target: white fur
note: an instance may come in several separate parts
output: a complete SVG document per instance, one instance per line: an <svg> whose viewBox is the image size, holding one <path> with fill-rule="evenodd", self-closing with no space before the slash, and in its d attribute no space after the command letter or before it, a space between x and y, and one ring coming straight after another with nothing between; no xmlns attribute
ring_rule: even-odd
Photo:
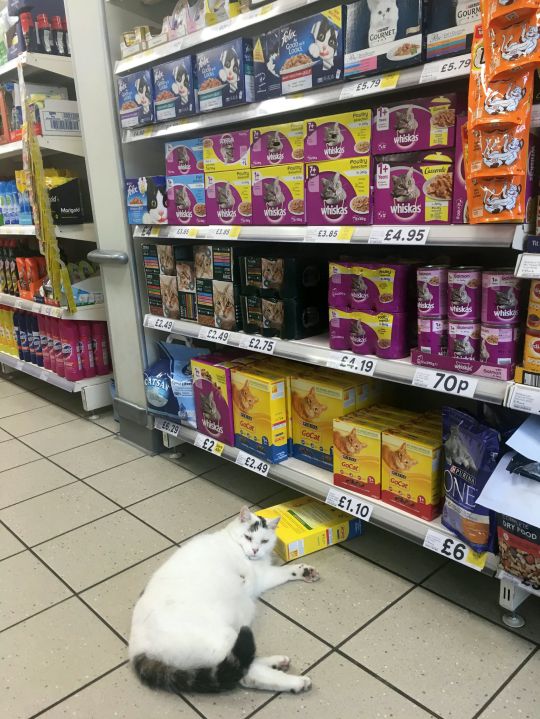
<svg viewBox="0 0 540 719"><path fill-rule="evenodd" d="M397 27L399 19L399 12L396 0L368 0L368 7L370 11L369 44L370 47L386 44L394 41L397 33Z"/></svg>
<svg viewBox="0 0 540 719"><path fill-rule="evenodd" d="M163 224L167 222L167 209L164 204L164 194L159 188L156 193L157 207L149 210L143 215L143 224Z"/></svg>

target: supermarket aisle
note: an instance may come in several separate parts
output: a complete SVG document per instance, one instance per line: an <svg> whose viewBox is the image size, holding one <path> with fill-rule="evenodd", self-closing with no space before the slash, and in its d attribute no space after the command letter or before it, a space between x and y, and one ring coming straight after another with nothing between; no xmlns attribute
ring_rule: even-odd
<svg viewBox="0 0 540 719"><path fill-rule="evenodd" d="M131 609L148 576L169 555L174 545L233 516L244 501L254 506L275 504L290 494L279 486L188 446L178 461L148 456L118 439L110 411L94 422L82 418L78 399L23 376L0 384L0 716L12 719L75 717L79 719L140 719L177 717L219 719L267 719L292 715L320 719L333 716L466 719L500 717L532 719L540 699L539 675L540 601L530 600L521 610L528 624L515 634L498 625L497 583L368 525L365 535L343 547L331 548L311 557L323 577L319 584L293 584L270 591L261 604L255 628L259 649L264 654L288 653L296 670L310 674L315 688L305 696L276 696L239 690L219 697L157 695L138 686L126 664L126 645Z"/></svg>

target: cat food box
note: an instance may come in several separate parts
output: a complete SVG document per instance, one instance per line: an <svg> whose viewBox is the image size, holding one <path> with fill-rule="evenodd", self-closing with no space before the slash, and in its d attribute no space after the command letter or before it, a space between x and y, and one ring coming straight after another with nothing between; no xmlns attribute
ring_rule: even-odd
<svg viewBox="0 0 540 719"><path fill-rule="evenodd" d="M267 519L281 518L276 530L277 538L275 550L284 561L291 561L333 545L361 535L361 521L346 513L322 503L309 497L300 497L291 501L262 510L257 510L257 515Z"/></svg>
<svg viewBox="0 0 540 719"><path fill-rule="evenodd" d="M228 245L215 245L206 244L193 246L193 257L195 269L195 275L197 279L215 279L228 282L238 282L237 270L238 258L238 248Z"/></svg>
<svg viewBox="0 0 540 719"><path fill-rule="evenodd" d="M287 410L286 381L282 371L273 371L259 366L253 368L231 369L233 403L235 446L266 461L277 463L285 460L288 456Z"/></svg>
<svg viewBox="0 0 540 719"><path fill-rule="evenodd" d="M452 224L462 224L468 222L467 191L465 177L465 170L468 133L467 128L467 115L461 114L456 117L456 139L455 156L452 213Z"/></svg>
<svg viewBox="0 0 540 719"><path fill-rule="evenodd" d="M165 143L165 152L166 176L192 175L204 171L203 156L203 142L202 138L195 138Z"/></svg>
<svg viewBox="0 0 540 719"><path fill-rule="evenodd" d="M257 102L281 96L281 79L278 71L277 64L279 59L280 43L280 30L278 28L259 35L253 38L254 85L254 100Z"/></svg>
<svg viewBox="0 0 540 719"><path fill-rule="evenodd" d="M365 355L374 355L386 359L400 359L409 355L409 348L407 326L408 313L388 313L369 310L359 311L351 311L329 308L329 344L331 349L343 351L351 351L356 354Z"/></svg>
<svg viewBox="0 0 540 719"><path fill-rule="evenodd" d="M197 102L197 95L194 72L195 64L195 56L189 55L179 59L159 65L153 68L153 97L155 121L159 122L172 120L182 117L192 115L198 111Z"/></svg>
<svg viewBox="0 0 540 719"><path fill-rule="evenodd" d="M272 167L264 167L252 170L252 189L253 225L302 225L306 223L305 210L305 197L304 167L303 163L287 165L280 165Z"/></svg>
<svg viewBox="0 0 540 719"><path fill-rule="evenodd" d="M243 130L239 131L227 132L203 138L203 154L204 172L210 173L233 170L245 169L250 167L250 134L249 130Z"/></svg>
<svg viewBox="0 0 540 719"><path fill-rule="evenodd" d="M260 297L256 295L242 295L241 300L242 319L244 331L249 334L261 334L266 337L278 337L282 339L301 339L318 334L326 329L326 308L306 298L292 299L283 299L272 297Z"/></svg>
<svg viewBox="0 0 540 719"><path fill-rule="evenodd" d="M207 224L242 225L252 225L252 196L251 173L250 169L211 173L207 173L205 177L206 192Z"/></svg>
<svg viewBox="0 0 540 719"><path fill-rule="evenodd" d="M202 279L196 278L196 293L197 315L199 324L225 330L239 330L240 316L240 308L238 294L238 289L232 282L213 279Z"/></svg>
<svg viewBox="0 0 540 719"><path fill-rule="evenodd" d="M221 46L208 49L197 54L196 58L198 91L200 112L205 112L253 102L254 100L253 61L253 51L251 39L238 38Z"/></svg>
<svg viewBox="0 0 540 719"><path fill-rule="evenodd" d="M435 148L453 147L455 143L456 105L456 94L450 94L427 98L420 98L411 102L401 102L380 106L376 109L373 121L372 153L377 155L424 150Z"/></svg>
<svg viewBox="0 0 540 719"><path fill-rule="evenodd" d="M206 225L205 189L204 184L204 174L200 174L166 177L168 225Z"/></svg>
<svg viewBox="0 0 540 719"><path fill-rule="evenodd" d="M350 226L371 224L372 217L371 196L371 158L367 156L354 159L348 159L306 164L306 187L307 221L309 225L341 225Z"/></svg>
<svg viewBox="0 0 540 719"><path fill-rule="evenodd" d="M372 111L368 109L316 118L304 121L304 162L315 162L358 157L360 155L369 155L371 147L372 119Z"/></svg>
<svg viewBox="0 0 540 719"><path fill-rule="evenodd" d="M375 182L373 224L405 224L410 223L414 225L433 224L446 224L452 221L453 162L452 155L440 153L412 153L379 157L375 167Z"/></svg>
<svg viewBox="0 0 540 719"><path fill-rule="evenodd" d="M426 2L424 31L426 44L426 57L428 61L468 53L471 49L475 25L481 23L481 0L436 0L436 2Z"/></svg>
<svg viewBox="0 0 540 719"><path fill-rule="evenodd" d="M443 495L441 468L442 439L435 431L431 435L410 432L398 429L382 433L381 494L383 501L414 515L430 521L440 514Z"/></svg>
<svg viewBox="0 0 540 719"><path fill-rule="evenodd" d="M251 168L268 166L292 164L304 159L304 124L301 120L272 126L256 128L251 130Z"/></svg>
<svg viewBox="0 0 540 719"><path fill-rule="evenodd" d="M151 70L142 70L117 79L118 101L121 128L127 129L146 125L155 122L153 100L153 82Z"/></svg>
<svg viewBox="0 0 540 719"><path fill-rule="evenodd" d="M307 257L282 257L271 255L246 255L240 259L240 265L242 288L242 292L247 295L257 295L267 297L289 298L294 299L298 297L315 293L320 296L319 288L326 287L325 261Z"/></svg>
<svg viewBox="0 0 540 719"><path fill-rule="evenodd" d="M237 0L224 0L216 2L216 0L204 0L204 21L200 28L207 27L227 20L236 16L241 13L240 6L240 2ZM189 4L198 5L202 4L198 2Z"/></svg>
<svg viewBox="0 0 540 719"><path fill-rule="evenodd" d="M423 10L424 0L360 0L347 7L347 25L344 54L344 67L345 77L393 71L421 63L423 42L422 32Z"/></svg>
<svg viewBox="0 0 540 719"><path fill-rule="evenodd" d="M149 307L149 312L154 315L163 316L163 305L161 296L160 275L157 246L152 244L142 244L142 253L147 295Z"/></svg>
<svg viewBox="0 0 540 719"><path fill-rule="evenodd" d="M164 176L151 176L128 179L125 180L128 224L165 225L168 221L166 185Z"/></svg>
<svg viewBox="0 0 540 719"><path fill-rule="evenodd" d="M345 15L342 6L340 5L282 26L280 32L279 72L281 79L281 94L288 94L319 87L343 78L343 36Z"/></svg>

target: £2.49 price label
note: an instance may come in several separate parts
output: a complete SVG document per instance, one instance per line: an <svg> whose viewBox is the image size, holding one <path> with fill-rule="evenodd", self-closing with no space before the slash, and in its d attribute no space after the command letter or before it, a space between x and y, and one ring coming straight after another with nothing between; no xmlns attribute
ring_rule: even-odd
<svg viewBox="0 0 540 719"><path fill-rule="evenodd" d="M464 543L457 538L450 537L435 530L429 529L424 540L423 546L449 559L466 565L478 571L482 571L485 565L487 558L487 553L477 553Z"/></svg>
<svg viewBox="0 0 540 719"><path fill-rule="evenodd" d="M479 381L475 378L464 375L418 367L415 372L412 385L423 388L460 396L473 398Z"/></svg>
<svg viewBox="0 0 540 719"><path fill-rule="evenodd" d="M180 424L167 419L166 418L156 417L154 423L154 428L159 431L161 431L174 437L178 437L180 430Z"/></svg>
<svg viewBox="0 0 540 719"><path fill-rule="evenodd" d="M372 229L368 240L368 244L380 244L403 245L414 246L425 245L428 239L430 228L421 226L407 227L387 227L383 226L379 227L374 226Z"/></svg>
<svg viewBox="0 0 540 719"><path fill-rule="evenodd" d="M362 497L345 492L335 488L331 488L328 492L325 502L330 505L346 512L366 521L370 521L373 509L373 505L365 501Z"/></svg>
<svg viewBox="0 0 540 719"><path fill-rule="evenodd" d="M201 339L223 344L228 344L230 336L230 332L225 330L221 330L216 328L204 327L200 327L198 338Z"/></svg>
<svg viewBox="0 0 540 719"><path fill-rule="evenodd" d="M259 474L266 477L268 474L270 467L269 463L252 456L245 452L239 450L236 460L236 464L237 464Z"/></svg>
<svg viewBox="0 0 540 719"><path fill-rule="evenodd" d="M241 348L268 354L273 354L276 346L276 340L264 338L263 337L247 335L240 340L240 346Z"/></svg>
<svg viewBox="0 0 540 719"><path fill-rule="evenodd" d="M224 449L224 444L218 441L203 434L199 433L196 436L194 444L195 446L220 457Z"/></svg>
<svg viewBox="0 0 540 719"><path fill-rule="evenodd" d="M172 330L174 323L173 319L167 319L162 317L151 315L145 315L144 326L151 329L156 329L169 332Z"/></svg>
<svg viewBox="0 0 540 719"><path fill-rule="evenodd" d="M352 372L368 376L373 376L377 366L377 358L365 357L344 353L338 355L327 362L327 366L331 368Z"/></svg>

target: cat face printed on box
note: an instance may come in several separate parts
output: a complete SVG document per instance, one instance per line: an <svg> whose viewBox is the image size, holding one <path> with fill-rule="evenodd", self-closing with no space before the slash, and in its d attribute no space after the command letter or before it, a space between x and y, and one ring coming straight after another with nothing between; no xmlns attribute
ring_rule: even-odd
<svg viewBox="0 0 540 719"><path fill-rule="evenodd" d="M187 56L180 59L153 67L154 91L153 97L156 122L160 122L194 114L197 110L196 100L197 96L194 76L195 56Z"/></svg>
<svg viewBox="0 0 540 719"><path fill-rule="evenodd" d="M154 122L153 97L153 82L151 70L142 70L117 79L118 97L118 105L120 116L120 126L125 129L145 125Z"/></svg>
<svg viewBox="0 0 540 719"><path fill-rule="evenodd" d="M127 211L129 224L147 224L152 225L167 224L167 199L164 176L150 176L130 179L125 180Z"/></svg>
<svg viewBox="0 0 540 719"><path fill-rule="evenodd" d="M230 106L252 102L254 98L253 63L253 49L251 40L238 38L226 44L197 54L196 61L200 111L204 112Z"/></svg>

